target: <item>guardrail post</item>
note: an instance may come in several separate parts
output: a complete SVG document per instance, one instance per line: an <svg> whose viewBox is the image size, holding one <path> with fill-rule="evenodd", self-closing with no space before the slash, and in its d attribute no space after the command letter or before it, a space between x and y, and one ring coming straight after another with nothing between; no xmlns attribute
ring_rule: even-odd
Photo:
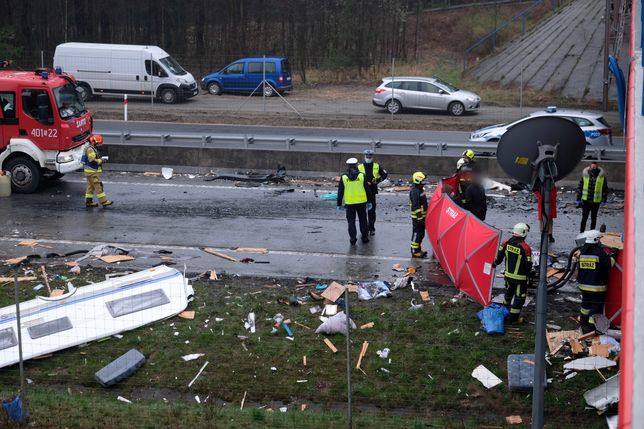
<svg viewBox="0 0 644 429"><path fill-rule="evenodd" d="M170 139L170 135L168 134L161 134L161 145L164 146L165 146L167 140L168 141Z"/></svg>
<svg viewBox="0 0 644 429"><path fill-rule="evenodd" d="M419 156L421 152L424 148L425 143L423 142L417 142L415 143L416 149L416 151Z"/></svg>
<svg viewBox="0 0 644 429"><path fill-rule="evenodd" d="M337 139L330 139L328 142L328 147L330 152L333 152L335 145L336 147L338 143Z"/></svg>
<svg viewBox="0 0 644 429"><path fill-rule="evenodd" d="M293 138L286 138L286 149L289 150L290 150L290 147L295 144L295 139Z"/></svg>
<svg viewBox="0 0 644 429"><path fill-rule="evenodd" d="M124 134L126 134L122 131L120 134L120 143L123 144L124 144L125 139Z"/></svg>

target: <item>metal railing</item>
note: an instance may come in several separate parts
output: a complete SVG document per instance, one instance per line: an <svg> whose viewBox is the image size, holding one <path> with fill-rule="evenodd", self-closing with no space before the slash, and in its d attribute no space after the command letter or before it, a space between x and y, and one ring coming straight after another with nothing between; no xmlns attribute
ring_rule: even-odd
<svg viewBox="0 0 644 429"><path fill-rule="evenodd" d="M116 144L145 144L153 146L218 148L297 151L328 152L349 152L362 151L366 146L379 153L400 154L412 154L430 156L458 156L462 150L468 148L480 153L495 153L498 142L474 142L408 141L404 140L334 137L326 138L322 137L263 135L259 136L244 134L153 133L124 132L101 132L107 143ZM613 155L623 156L625 152L623 148L606 146L599 147L587 146L586 155L600 160Z"/></svg>
<svg viewBox="0 0 644 429"><path fill-rule="evenodd" d="M544 0L536 0L531 5L526 8L502 23L491 32L483 36L467 48L464 52L463 71L467 71L467 65L470 53L475 49L485 43L489 40L491 42L492 52L496 49L496 38L497 34L521 18L522 28L521 34L524 35L526 31L526 24L527 16L535 9L544 4ZM553 3L553 8L556 8L554 1Z"/></svg>

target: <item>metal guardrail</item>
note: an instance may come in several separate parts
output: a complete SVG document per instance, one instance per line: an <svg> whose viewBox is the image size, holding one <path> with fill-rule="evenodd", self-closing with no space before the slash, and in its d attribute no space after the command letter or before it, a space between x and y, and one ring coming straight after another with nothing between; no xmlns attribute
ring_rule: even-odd
<svg viewBox="0 0 644 429"><path fill-rule="evenodd" d="M405 141L400 140L357 138L330 138L299 136L295 137L267 135L256 136L244 134L197 134L137 133L124 131L119 133L115 132L102 132L102 137L110 139L118 139L118 144L127 144L135 141L158 142L160 146L174 146L171 142L196 142L203 148L212 147L217 143L234 144L243 149L263 149L262 146L270 145L273 149L282 150L310 150L324 152L338 151L341 146L358 147L359 152L367 146L376 151L407 149L406 153L414 153L418 155L443 156L447 150L454 150L472 149L477 152L496 152L497 142L468 142ZM586 155L600 160L611 155L625 155L625 149L614 147L599 147L587 146Z"/></svg>

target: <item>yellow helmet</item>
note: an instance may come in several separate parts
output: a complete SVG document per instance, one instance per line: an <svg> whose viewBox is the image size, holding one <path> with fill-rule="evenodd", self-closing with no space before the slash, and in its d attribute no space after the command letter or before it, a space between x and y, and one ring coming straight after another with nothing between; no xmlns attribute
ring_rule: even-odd
<svg viewBox="0 0 644 429"><path fill-rule="evenodd" d="M414 172L412 176L412 182L415 184L422 184L426 177L424 173L420 172Z"/></svg>
<svg viewBox="0 0 644 429"><path fill-rule="evenodd" d="M470 160L473 160L475 156L475 154L473 150L469 149L465 150L462 155Z"/></svg>

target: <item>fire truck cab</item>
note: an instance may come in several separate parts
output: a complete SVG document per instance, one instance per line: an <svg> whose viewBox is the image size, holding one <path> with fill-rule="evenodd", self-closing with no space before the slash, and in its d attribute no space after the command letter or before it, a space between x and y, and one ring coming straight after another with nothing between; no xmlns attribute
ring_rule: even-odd
<svg viewBox="0 0 644 429"><path fill-rule="evenodd" d="M12 187L15 192L26 193L34 192L45 178L57 179L66 173L80 169L82 156L93 126L91 115L86 109L75 80L72 76L52 70L39 69L34 72L20 71L0 71L0 169L8 171L11 175Z"/></svg>

